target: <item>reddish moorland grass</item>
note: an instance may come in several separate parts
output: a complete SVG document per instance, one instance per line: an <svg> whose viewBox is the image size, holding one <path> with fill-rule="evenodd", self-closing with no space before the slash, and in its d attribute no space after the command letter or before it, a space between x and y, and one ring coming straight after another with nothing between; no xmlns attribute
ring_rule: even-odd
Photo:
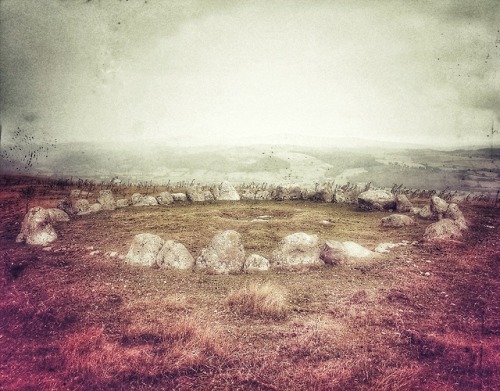
<svg viewBox="0 0 500 391"><path fill-rule="evenodd" d="M500 256L499 208L483 205L462 205L472 225L462 244L436 243L401 247L375 261L297 271L226 275L222 276L134 267L104 254L114 249L123 255L133 235L146 230L182 241L195 256L217 230L233 228L241 231L247 251L269 255L278 240L289 232L303 231L317 234L322 238L355 240L370 247L381 241L420 240L427 221L399 231L380 227L381 213L360 213L354 207L303 203L254 203L191 205L157 208L133 208L81 217L55 227L60 236L49 251L14 243L25 206L16 189L5 189L1 192L0 251L0 388L6 390L144 390L148 389L363 390L499 390L499 355L500 294L498 273ZM30 202L51 206L62 195L49 193ZM249 222L262 213L274 216L269 225ZM91 257L88 245L102 252ZM329 218L330 226L317 223Z"/></svg>

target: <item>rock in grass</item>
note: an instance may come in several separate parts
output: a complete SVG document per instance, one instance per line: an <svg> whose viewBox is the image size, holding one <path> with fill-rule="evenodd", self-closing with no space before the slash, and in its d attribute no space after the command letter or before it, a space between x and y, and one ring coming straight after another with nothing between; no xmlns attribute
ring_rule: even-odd
<svg viewBox="0 0 500 391"><path fill-rule="evenodd" d="M118 199L116 202L116 208L122 208L130 206L131 202L130 200L126 199Z"/></svg>
<svg viewBox="0 0 500 391"><path fill-rule="evenodd" d="M73 206L74 209L77 215L84 215L90 213L90 204L88 200L86 199L79 199L74 201Z"/></svg>
<svg viewBox="0 0 500 391"><path fill-rule="evenodd" d="M410 212L413 206L411 202L409 200L406 195L402 194L398 194L397 196L396 194L396 211L400 212L401 213Z"/></svg>
<svg viewBox="0 0 500 391"><path fill-rule="evenodd" d="M396 205L396 198L393 194L388 191L382 190L369 190L358 195L358 203L361 208L367 210L384 210L395 209Z"/></svg>
<svg viewBox="0 0 500 391"><path fill-rule="evenodd" d="M462 237L462 231L459 226L454 220L444 218L432 224L427 227L424 233L424 241L447 240L460 240Z"/></svg>
<svg viewBox="0 0 500 391"><path fill-rule="evenodd" d="M203 202L205 201L205 197L204 192L200 187L191 187L186 191L187 199L191 202Z"/></svg>
<svg viewBox="0 0 500 391"><path fill-rule="evenodd" d="M98 212L102 210L102 205L99 203L95 203L90 205L89 210L90 213L94 213Z"/></svg>
<svg viewBox="0 0 500 391"><path fill-rule="evenodd" d="M187 196L186 194L181 192L182 193L173 193L171 194L174 201L175 202L186 202L187 200Z"/></svg>
<svg viewBox="0 0 500 391"><path fill-rule="evenodd" d="M232 185L227 181L223 181L221 185L220 186L218 193L217 200L224 201L239 201L240 197L238 193Z"/></svg>
<svg viewBox="0 0 500 391"><path fill-rule="evenodd" d="M151 266L155 265L158 254L163 246L164 242L159 236L147 233L143 233L135 236L130 247L125 259L127 263L131 264L147 266Z"/></svg>
<svg viewBox="0 0 500 391"><path fill-rule="evenodd" d="M161 192L156 198L158 202L158 204L163 205L169 205L173 203L174 201L174 199L171 193L167 191L163 191L165 192Z"/></svg>
<svg viewBox="0 0 500 391"><path fill-rule="evenodd" d="M348 257L346 250L344 246L341 242L333 240L328 240L330 241L326 241L320 254L320 259L324 261L327 265L336 265L346 261Z"/></svg>
<svg viewBox="0 0 500 391"><path fill-rule="evenodd" d="M392 215L382 218L381 223L383 227L399 228L401 227L414 225L415 224L415 220L408 216L400 214L392 214Z"/></svg>
<svg viewBox="0 0 500 391"><path fill-rule="evenodd" d="M57 208L50 208L46 210L51 220L51 222L66 222L70 221L70 218L68 214L62 210Z"/></svg>
<svg viewBox="0 0 500 391"><path fill-rule="evenodd" d="M447 210L449 205L446 201L437 196L432 196L431 199L430 204L430 208L434 216L438 217L440 219Z"/></svg>
<svg viewBox="0 0 500 391"><path fill-rule="evenodd" d="M458 225L461 230L465 230L468 229L468 224L463 214L456 203L450 203L444 215L445 218L448 218L452 220Z"/></svg>
<svg viewBox="0 0 500 391"><path fill-rule="evenodd" d="M227 274L230 272L237 272L242 271L245 260L245 253L240 233L233 230L229 230L216 234L208 246L202 249L201 255L197 257L195 264L195 270L204 270L218 274Z"/></svg>
<svg viewBox="0 0 500 391"><path fill-rule="evenodd" d="M144 195L139 193L134 193L131 198L132 205L135 206L153 206L158 205L158 202L156 198L152 196L148 195Z"/></svg>
<svg viewBox="0 0 500 391"><path fill-rule="evenodd" d="M287 236L280 241L277 248L273 253L271 263L271 267L284 267L308 265L318 265L323 263L320 258L321 246L318 237L315 235L309 235L302 232L298 232Z"/></svg>
<svg viewBox="0 0 500 391"><path fill-rule="evenodd" d="M30 245L41 245L45 246L57 239L57 235L52 225L53 220L48 210L40 207L35 207L30 209L23 219L21 230L16 239L16 242L25 242Z"/></svg>
<svg viewBox="0 0 500 391"><path fill-rule="evenodd" d="M267 271L269 268L269 260L264 257L257 254L252 254L246 258L243 269L248 272L256 272Z"/></svg>
<svg viewBox="0 0 500 391"><path fill-rule="evenodd" d="M375 256L376 254L362 246L357 243L350 241L346 241L342 243L346 251L348 258L366 258Z"/></svg>
<svg viewBox="0 0 500 391"><path fill-rule="evenodd" d="M98 196L97 202L102 205L102 210L114 210L116 206L114 198L111 190L101 190L99 193L99 198Z"/></svg>
<svg viewBox="0 0 500 391"><path fill-rule="evenodd" d="M194 258L192 256L184 245L178 242L171 240L167 240L169 241L165 241L156 258L156 263L160 268L173 269L187 270L192 268L195 262Z"/></svg>

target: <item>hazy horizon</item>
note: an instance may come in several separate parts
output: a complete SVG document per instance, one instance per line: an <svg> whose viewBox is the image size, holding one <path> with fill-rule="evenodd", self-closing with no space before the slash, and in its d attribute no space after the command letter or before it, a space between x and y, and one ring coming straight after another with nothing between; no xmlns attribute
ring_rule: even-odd
<svg viewBox="0 0 500 391"><path fill-rule="evenodd" d="M375 140L379 142L452 148L498 144L499 135L490 131L500 120L500 3L496 1L423 1L416 3L390 0L371 2L363 0L327 2L323 1L255 2L231 1L136 1L2 0L0 4L0 119L5 143L17 130L50 142L124 142L147 148L151 142L167 142L174 146L304 144L311 146L325 146L325 140L340 139Z"/></svg>

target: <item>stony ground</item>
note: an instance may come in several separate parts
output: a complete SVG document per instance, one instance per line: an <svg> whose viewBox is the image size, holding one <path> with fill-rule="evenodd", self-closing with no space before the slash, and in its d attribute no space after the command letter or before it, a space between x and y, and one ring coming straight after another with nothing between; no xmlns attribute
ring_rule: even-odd
<svg viewBox="0 0 500 391"><path fill-rule="evenodd" d="M427 222L419 221L416 226L396 230L381 227L380 219L388 214L359 212L354 206L294 202L284 203L252 202L130 208L84 216L56 226L59 237L49 251L14 243L26 205L16 188L1 190L0 255L1 259L0 312L0 388L5 390L52 389L223 389L444 390L499 389L498 367L500 354L499 313L500 209L487 205L470 205L461 207L473 224L462 243L418 244L402 247L374 261L288 272L270 272L259 274L212 275L134 267L106 254L114 251L124 255L135 233L149 232L182 242L196 256L218 230L234 229L242 234L247 254L255 252L268 257L280 239L290 233L302 231L327 239L352 240L372 249L380 242L420 241ZM284 316L254 315L236 310L228 301L230 294L251 286L269 285L286 296ZM48 193L30 202L47 207L63 194ZM273 216L268 222L251 222L263 214Z"/></svg>

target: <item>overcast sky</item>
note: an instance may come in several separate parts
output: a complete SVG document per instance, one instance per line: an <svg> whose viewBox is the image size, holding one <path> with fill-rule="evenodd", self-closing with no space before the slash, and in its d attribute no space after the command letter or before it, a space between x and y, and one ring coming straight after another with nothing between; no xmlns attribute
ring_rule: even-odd
<svg viewBox="0 0 500 391"><path fill-rule="evenodd" d="M500 0L417 1L325 0L280 1L134 0L0 0L0 86L1 120L5 137L18 127L64 141L72 140L153 142L192 145L236 143L285 143L299 136L324 146L325 137L353 137L444 146L485 143L493 120L500 126Z"/></svg>

